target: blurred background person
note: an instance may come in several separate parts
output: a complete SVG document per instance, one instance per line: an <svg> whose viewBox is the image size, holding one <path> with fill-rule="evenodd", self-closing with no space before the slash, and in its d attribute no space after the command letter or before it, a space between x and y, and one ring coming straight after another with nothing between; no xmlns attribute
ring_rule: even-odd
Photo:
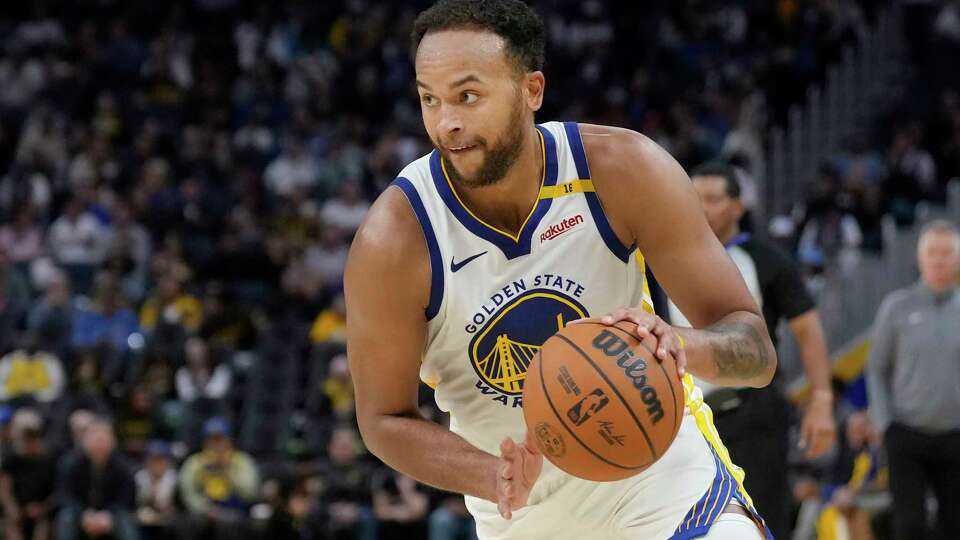
<svg viewBox="0 0 960 540"><path fill-rule="evenodd" d="M927 490L936 496L938 529L943 538L960 538L960 415L946 412L960 410L960 332L960 293L956 287L960 271L960 234L956 226L946 221L934 221L924 228L917 245L917 256L921 277L916 285L890 293L878 310L867 367L871 417L876 428L882 435L889 462L891 491L893 495L895 539L902 540L927 536Z"/></svg>
<svg viewBox="0 0 960 540"><path fill-rule="evenodd" d="M259 475L255 464L249 455L234 447L229 423L221 417L214 417L206 421L203 427L204 441L202 450L188 458L181 467L178 482L180 494L188 514L181 530L182 537L192 539L208 537L225 540L245 536L249 528L249 508L259 491Z"/></svg>
<svg viewBox="0 0 960 540"><path fill-rule="evenodd" d="M38 422L17 428L13 434L13 452L3 457L0 473L0 501L3 507L5 538L9 540L47 540L51 538L51 521L56 474L56 459L47 449L44 439L45 435Z"/></svg>
<svg viewBox="0 0 960 540"><path fill-rule="evenodd" d="M56 515L55 536L56 540L68 540L109 535L119 540L137 540L141 538L133 513L135 506L135 487L132 470L128 462L117 450L112 428L109 422L100 417L91 421L82 431L82 445L80 449L64 457L58 476L61 505Z"/></svg>
<svg viewBox="0 0 960 540"><path fill-rule="evenodd" d="M145 446L143 468L137 471L134 478L136 486L136 517L144 540L170 540L175 539L177 510L175 504L177 476L169 443L155 439L149 441Z"/></svg>

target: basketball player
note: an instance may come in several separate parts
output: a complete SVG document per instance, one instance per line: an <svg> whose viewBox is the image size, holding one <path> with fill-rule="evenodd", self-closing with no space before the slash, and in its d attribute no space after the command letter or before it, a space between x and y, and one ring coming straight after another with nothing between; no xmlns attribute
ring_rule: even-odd
<svg viewBox="0 0 960 540"><path fill-rule="evenodd" d="M417 85L425 128L436 150L405 167L374 205L354 240L345 277L348 323L348 354L355 383L358 422L368 448L391 467L440 489L463 493L482 539L756 539L770 536L742 486L742 473L730 460L712 425L711 414L689 375L684 376L687 410L675 441L661 458L642 473L622 481L599 483L575 478L546 463L527 436L522 414L522 382L531 358L547 338L572 320L599 316L606 325L624 319L636 322L638 336L653 344L659 358L714 384L763 387L773 377L777 359L757 306L736 269L709 228L685 172L665 151L638 133L610 127L553 122L537 125L533 119L544 98L544 27L535 13L519 0L443 0L418 16L413 31ZM698 329L674 329L654 315L643 275L648 260L670 294ZM434 387L438 407L450 412L450 429L422 419L417 410L418 377Z"/></svg>

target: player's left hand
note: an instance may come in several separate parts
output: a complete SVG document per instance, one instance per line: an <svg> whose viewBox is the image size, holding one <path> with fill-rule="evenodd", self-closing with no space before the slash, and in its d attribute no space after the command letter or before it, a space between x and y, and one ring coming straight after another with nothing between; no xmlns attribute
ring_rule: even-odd
<svg viewBox="0 0 960 540"><path fill-rule="evenodd" d="M588 318L572 321L568 324L575 324L587 322L598 322L610 326L620 321L629 321L637 325L635 331L637 337L642 341L652 338L656 341L650 344L658 361L662 363L672 357L676 362L678 375L682 378L687 364L687 358L681 341L673 327L659 317L646 311L639 307L624 307L598 318Z"/></svg>
<svg viewBox="0 0 960 540"><path fill-rule="evenodd" d="M828 394L815 394L808 405L802 419L800 438L800 447L805 450L806 459L815 459L823 455L834 445L836 438L836 427L833 415L833 403Z"/></svg>
<svg viewBox="0 0 960 540"><path fill-rule="evenodd" d="M511 519L513 511L526 506L531 491L542 470L543 462L543 456L528 432L527 438L522 444L518 444L508 437L503 440L500 446L501 455L497 467L497 501L498 511L504 519Z"/></svg>

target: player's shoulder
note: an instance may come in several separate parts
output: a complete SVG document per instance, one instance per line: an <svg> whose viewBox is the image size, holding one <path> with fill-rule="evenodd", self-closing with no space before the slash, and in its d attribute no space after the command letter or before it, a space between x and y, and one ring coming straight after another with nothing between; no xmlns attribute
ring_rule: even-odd
<svg viewBox="0 0 960 540"><path fill-rule="evenodd" d="M629 129L611 126L580 123L578 127L594 184L604 184L603 190L618 193L637 195L637 188L654 188L658 183L675 182L678 178L687 179L686 175L682 168L670 154L653 140L638 132Z"/></svg>

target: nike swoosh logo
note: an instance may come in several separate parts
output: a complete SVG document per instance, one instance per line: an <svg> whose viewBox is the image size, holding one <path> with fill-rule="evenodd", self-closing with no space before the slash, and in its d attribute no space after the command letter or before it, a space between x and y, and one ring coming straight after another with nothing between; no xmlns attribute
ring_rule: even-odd
<svg viewBox="0 0 960 540"><path fill-rule="evenodd" d="M455 273L461 269L466 265L476 259L487 253L487 250L467 258L458 263L453 259L451 261L451 271Z"/></svg>

